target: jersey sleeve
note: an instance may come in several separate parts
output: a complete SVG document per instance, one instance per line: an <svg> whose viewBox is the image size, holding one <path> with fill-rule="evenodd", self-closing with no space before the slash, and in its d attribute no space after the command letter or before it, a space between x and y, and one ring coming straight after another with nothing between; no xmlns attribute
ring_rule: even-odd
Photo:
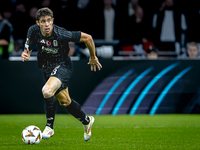
<svg viewBox="0 0 200 150"><path fill-rule="evenodd" d="M63 36L64 36L66 41L69 42L79 42L81 37L81 31L69 31L65 30L64 34L63 32Z"/></svg>
<svg viewBox="0 0 200 150"><path fill-rule="evenodd" d="M26 40L25 44L25 48L31 50L32 50L34 45L35 45L35 34L34 36L35 32L34 26L31 26L28 31Z"/></svg>
<svg viewBox="0 0 200 150"><path fill-rule="evenodd" d="M72 34L72 42L79 42L81 37L81 32L79 31L73 31L71 32Z"/></svg>

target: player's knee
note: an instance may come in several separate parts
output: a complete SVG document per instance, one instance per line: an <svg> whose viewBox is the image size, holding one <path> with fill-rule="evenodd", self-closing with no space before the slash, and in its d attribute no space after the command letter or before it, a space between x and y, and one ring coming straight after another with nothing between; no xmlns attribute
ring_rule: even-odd
<svg viewBox="0 0 200 150"><path fill-rule="evenodd" d="M66 107L70 105L71 103L71 99L68 99L64 101L59 101L59 104L64 107Z"/></svg>
<svg viewBox="0 0 200 150"><path fill-rule="evenodd" d="M52 91L44 87L42 89L42 93L44 98L49 98L53 96L54 94Z"/></svg>

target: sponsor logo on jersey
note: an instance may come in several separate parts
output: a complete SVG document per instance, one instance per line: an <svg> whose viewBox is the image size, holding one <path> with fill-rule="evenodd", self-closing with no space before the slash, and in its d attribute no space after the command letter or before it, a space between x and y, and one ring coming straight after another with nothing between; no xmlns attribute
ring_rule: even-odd
<svg viewBox="0 0 200 150"><path fill-rule="evenodd" d="M42 52L46 51L48 53L57 54L58 52L58 50L56 49L47 48L43 46L42 47Z"/></svg>
<svg viewBox="0 0 200 150"><path fill-rule="evenodd" d="M47 39L46 44L48 46L52 45L51 44Z"/></svg>
<svg viewBox="0 0 200 150"><path fill-rule="evenodd" d="M55 47L59 45L58 44L57 40L53 40L53 44Z"/></svg>
<svg viewBox="0 0 200 150"><path fill-rule="evenodd" d="M25 48L28 49L29 49L29 45L28 45L30 42L29 38L27 38L25 44Z"/></svg>
<svg viewBox="0 0 200 150"><path fill-rule="evenodd" d="M39 42L45 44L45 40L43 39Z"/></svg>
<svg viewBox="0 0 200 150"><path fill-rule="evenodd" d="M26 40L26 43L24 44L29 44L30 41L28 37Z"/></svg>

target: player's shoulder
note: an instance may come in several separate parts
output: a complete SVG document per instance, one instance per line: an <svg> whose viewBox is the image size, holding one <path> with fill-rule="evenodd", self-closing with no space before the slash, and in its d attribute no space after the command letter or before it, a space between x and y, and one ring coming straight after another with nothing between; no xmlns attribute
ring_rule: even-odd
<svg viewBox="0 0 200 150"><path fill-rule="evenodd" d="M71 38L72 36L72 32L65 29L65 28L58 26L54 24L53 27L54 27L54 31L57 36L61 38Z"/></svg>
<svg viewBox="0 0 200 150"><path fill-rule="evenodd" d="M65 28L58 26L54 24L53 23L53 28L56 33L60 33L61 34L63 32L67 31Z"/></svg>
<svg viewBox="0 0 200 150"><path fill-rule="evenodd" d="M40 29L38 25L37 24L33 24L35 25L30 26L28 31L31 32L35 31L33 32L37 31L40 31Z"/></svg>

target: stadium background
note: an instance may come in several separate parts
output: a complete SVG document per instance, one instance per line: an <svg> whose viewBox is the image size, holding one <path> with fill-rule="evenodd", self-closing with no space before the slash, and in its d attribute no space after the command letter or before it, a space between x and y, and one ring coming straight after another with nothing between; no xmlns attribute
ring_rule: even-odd
<svg viewBox="0 0 200 150"><path fill-rule="evenodd" d="M179 59L175 58L176 53L173 50L173 55L167 58L155 60L149 60L145 58L141 59L133 59L117 61L111 58L99 58L104 68L99 72L91 72L87 62L87 57L81 58L77 61L73 61L74 65L74 73L70 82L70 86L69 90L72 98L79 102L83 108L88 113L92 113L97 115L102 114L128 114L179 113L199 113L199 84L198 80L199 70L198 66L199 60ZM1 95L0 108L0 114L11 113L44 113L44 100L42 96L41 89L45 82L41 71L37 67L36 61L32 61L24 63L17 61L4 60L0 59L0 91ZM176 11L178 11L185 14L188 25L188 31L183 31L188 36L187 40L195 40L199 42L197 26L199 29L199 9L194 0L188 1L175 0ZM83 27L87 27L88 20L84 21L91 14L85 13L86 17L80 16L76 19L77 11L75 14L66 16L70 20L72 24L69 29L88 31ZM146 14L152 15L160 6L163 1L155 0L150 2L149 0L140 0L140 5L144 7ZM59 2L52 0L51 8L55 10L55 23L59 25L63 20L63 16L60 16L57 7L67 0L60 0ZM28 9L34 6L41 7L40 1L31 1L31 2L20 0L11 0L10 2L18 4L24 3ZM15 14L13 6L6 2L0 9L4 11L10 11ZM27 24L24 35L26 36L27 29L30 25L30 20L24 20L23 16L18 16L19 22L24 22L21 26ZM102 0L98 0L98 3L92 2L92 9L90 5L89 13L95 9L100 10L99 3L102 7ZM124 9L124 5L129 1L116 1L119 7L122 4L120 9ZM67 111L60 107L56 113L63 113ZM19 23L15 21L16 27L20 27ZM101 45L96 41L99 39L95 39L95 45ZM71 1L73 8L76 1ZM86 24L79 26L81 21ZM186 40L183 45L185 47ZM61 22L56 21L61 19ZM196 14L194 17L192 14ZM14 33L17 35L23 35Z"/></svg>
<svg viewBox="0 0 200 150"><path fill-rule="evenodd" d="M36 125L42 130L45 128L46 120L44 109L44 100L41 90L45 82L41 70L37 69L36 55L37 53L34 48L30 61L23 63L20 57L21 53L28 29L35 21L27 17L30 8L35 8L35 3L38 8L45 7L39 4L47 5L49 1L53 2L50 7L55 11L55 24L67 26L68 30L80 30L90 33L88 29L99 29L102 24L101 19L97 17L96 11L103 10L98 3L104 0L36 0L32 1L22 0L7 0L5 1L0 1L0 11L7 11L7 16L12 11L14 19L13 24L15 30L14 39L17 44L19 49L15 49L16 45L9 45L9 52L15 52L15 56L10 57L6 60L0 59L0 123L1 127L0 132L0 150L23 149L33 150L38 149L44 150L49 149L55 150L74 149L88 150L89 149L107 150L120 149L153 150L157 149L162 150L198 150L200 146L200 130L199 107L200 103L199 94L199 58L195 59L191 59L187 57L181 59L176 57L183 54L187 42L195 41L200 44L200 32L199 28L200 24L200 8L197 0L174 0L175 10L181 17L184 21L183 13L187 24L187 30L186 26L182 26L181 33L183 41L177 38L175 42L181 45L181 51L174 51L170 49L165 53L160 51L157 59L150 60L145 57L145 53L137 53L132 49L133 45L127 48L131 48L131 52L125 52L121 51L118 56L112 57L112 53L108 53L109 47L101 47L102 44L109 46L119 41L107 42L93 35L96 46L97 54L103 67L101 71L91 72L88 64L88 56L83 57L81 56L72 57L74 66L74 73L71 79L69 91L72 98L79 102L86 113L92 113L95 118L95 123L92 129L92 139L88 142L83 141L83 126L74 117L69 114L66 115L66 110L58 105L55 124L55 135L48 140L42 140L39 145L27 145L21 141L21 133L24 128L29 125ZM158 12L164 0L139 0L140 4L144 9L145 18L149 21L154 12ZM84 9L74 9L74 3L79 2L84 2L91 1L94 7L84 14ZM126 9L123 4L128 2L138 0L113 0L118 7L122 18L121 12L127 13ZM64 13L59 6L64 4L64 9L67 1L72 1L71 9ZM16 4L17 9L24 11L23 4L25 4L27 15L16 10L8 3L9 1ZM129 34L137 38L142 33L138 30L137 34ZM120 25L128 25L121 20ZM151 34L152 37L157 34ZM19 40L16 38L23 38Z"/></svg>
<svg viewBox="0 0 200 150"><path fill-rule="evenodd" d="M88 59L82 59L78 61L73 61L74 67L74 72L70 82L69 89L71 97L77 100L82 105L85 112L87 113L99 115L99 114L150 114L150 112L157 113L199 113L200 98L199 91L200 86L199 82L199 60L181 60L177 59L171 60L137 60L115 61L111 59L99 59L103 66L102 70L95 73L90 71L90 67L87 65ZM1 72L0 79L0 89L1 93L0 112L1 114L10 113L44 113L44 101L41 90L45 82L43 76L42 71L37 68L37 61L32 61L24 63L19 61L0 60L0 68ZM67 111L59 106L56 113L64 113ZM135 108L135 112L131 113L131 109ZM117 104L121 100L121 105ZM156 106L156 110L152 111ZM121 97L125 94L124 98ZM115 113L113 112L117 109Z"/></svg>

